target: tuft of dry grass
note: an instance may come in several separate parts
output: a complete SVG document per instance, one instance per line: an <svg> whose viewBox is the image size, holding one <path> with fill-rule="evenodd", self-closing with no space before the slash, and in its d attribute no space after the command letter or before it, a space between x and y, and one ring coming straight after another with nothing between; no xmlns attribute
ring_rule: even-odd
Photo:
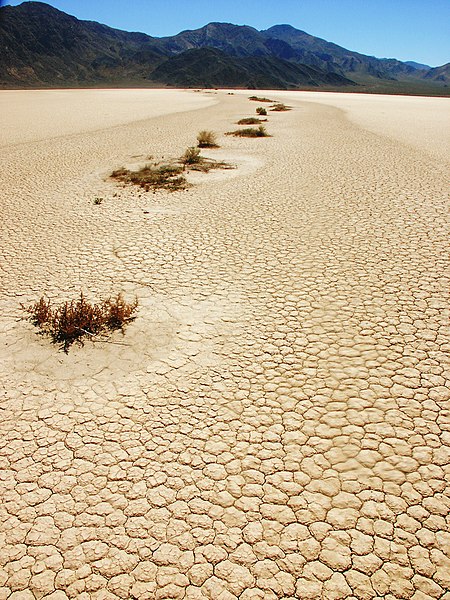
<svg viewBox="0 0 450 600"><path fill-rule="evenodd" d="M204 130L199 132L197 136L198 146L200 148L214 148L219 147L217 143L217 137L215 132L209 131Z"/></svg>
<svg viewBox="0 0 450 600"><path fill-rule="evenodd" d="M265 108L261 107L257 107L256 109L256 113L261 116L266 116L267 114L267 110Z"/></svg>
<svg viewBox="0 0 450 600"><path fill-rule="evenodd" d="M266 122L268 120L266 119L259 119L254 117L250 117L248 118L244 118L238 121L237 124L240 125L249 125L258 124L262 122Z"/></svg>
<svg viewBox="0 0 450 600"><path fill-rule="evenodd" d="M180 158L180 162L184 165L189 165L198 164L203 159L200 155L200 149L196 147L189 147Z"/></svg>
<svg viewBox="0 0 450 600"><path fill-rule="evenodd" d="M248 100L255 101L269 103L273 103L274 101L270 99L264 97L252 96L248 98L250 99Z"/></svg>
<svg viewBox="0 0 450 600"><path fill-rule="evenodd" d="M271 111L282 112L291 110L291 107L284 105L286 104L281 103L277 103L270 107L270 109Z"/></svg>
<svg viewBox="0 0 450 600"><path fill-rule="evenodd" d="M183 170L183 166L179 165L156 165L148 164L137 171L132 171L122 168L115 171L111 174L111 177L126 184L138 185L147 191L151 190L155 191L161 189L172 191L184 190L189 186L184 176L181 174Z"/></svg>
<svg viewBox="0 0 450 600"><path fill-rule="evenodd" d="M83 345L83 338L105 332L119 329L123 331L125 326L135 318L133 314L138 307L138 300L128 304L120 293L114 298L109 298L98 304L90 304L81 292L79 299L65 302L53 308L50 301L43 296L35 303L27 307L22 305L22 307L28 315L28 319L45 334L51 336L53 343L60 343L67 354L69 348L73 343L77 342Z"/></svg>
<svg viewBox="0 0 450 600"><path fill-rule="evenodd" d="M262 138L260 137L270 137L270 136L264 126L261 126L257 128L247 128L234 131L226 133L226 135L231 135L237 137Z"/></svg>

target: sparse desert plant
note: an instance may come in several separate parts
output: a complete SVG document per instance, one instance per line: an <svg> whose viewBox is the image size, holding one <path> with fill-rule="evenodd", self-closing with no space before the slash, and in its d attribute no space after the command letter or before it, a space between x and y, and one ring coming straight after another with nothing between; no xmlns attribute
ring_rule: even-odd
<svg viewBox="0 0 450 600"><path fill-rule="evenodd" d="M70 346L77 341L83 345L83 338L105 332L119 329L123 331L125 326L135 318L133 315L138 305L138 299L128 304L120 293L114 298L109 298L98 304L90 304L81 292L78 300L67 301L53 308L50 301L43 296L35 303L27 307L22 306L28 315L28 319L41 330L43 334L49 335L54 343L61 343L63 350L67 353Z"/></svg>
<svg viewBox="0 0 450 600"><path fill-rule="evenodd" d="M270 103L273 103L274 101L270 99L264 97L252 96L248 98L250 99L248 100L254 101Z"/></svg>
<svg viewBox="0 0 450 600"><path fill-rule="evenodd" d="M237 124L240 125L252 125L267 121L267 119L259 119L254 117L250 117L248 118L244 118L238 121Z"/></svg>
<svg viewBox="0 0 450 600"><path fill-rule="evenodd" d="M200 155L200 149L197 147L188 147L180 159L181 163L185 165L191 165L199 163L202 159Z"/></svg>
<svg viewBox="0 0 450 600"><path fill-rule="evenodd" d="M188 184L184 176L182 175L183 165L168 165L170 164L156 165L148 164L137 171L131 171L124 168L120 168L112 173L111 177L126 184L138 185L147 191L151 190L155 191L161 189L165 189L169 191L174 191L186 189Z"/></svg>
<svg viewBox="0 0 450 600"><path fill-rule="evenodd" d="M99 205L103 202L103 198L101 197L96 197L94 200L94 205Z"/></svg>
<svg viewBox="0 0 450 600"><path fill-rule="evenodd" d="M265 108L261 107L257 107L256 109L256 113L261 116L266 116L267 114L267 110Z"/></svg>
<svg viewBox="0 0 450 600"><path fill-rule="evenodd" d="M231 135L237 137L262 138L260 137L270 137L267 131L264 126L261 126L257 128L247 128L229 132L225 135Z"/></svg>
<svg viewBox="0 0 450 600"><path fill-rule="evenodd" d="M271 111L282 112L291 110L291 107L284 105L286 104L281 103L277 103L270 107L270 109Z"/></svg>
<svg viewBox="0 0 450 600"><path fill-rule="evenodd" d="M203 130L199 132L197 136L198 144L198 148L211 148L218 147L217 141L217 137L215 132Z"/></svg>
<svg viewBox="0 0 450 600"><path fill-rule="evenodd" d="M232 169L236 167L229 163L222 161L217 161L213 159L207 158L200 155L200 151L196 148L194 148L197 152L194 156L194 160L186 161L185 158L187 150L180 160L183 164L183 168L192 171L200 171L206 173L214 169Z"/></svg>

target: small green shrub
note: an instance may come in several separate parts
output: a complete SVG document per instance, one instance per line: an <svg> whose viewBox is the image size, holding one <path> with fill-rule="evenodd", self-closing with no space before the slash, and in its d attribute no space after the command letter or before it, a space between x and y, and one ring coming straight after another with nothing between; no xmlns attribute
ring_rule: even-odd
<svg viewBox="0 0 450 600"><path fill-rule="evenodd" d="M94 205L99 205L103 202L103 198L101 197L96 197L94 200Z"/></svg>
<svg viewBox="0 0 450 600"><path fill-rule="evenodd" d="M125 325L135 319L133 315L138 305L138 299L128 304L120 293L114 298L109 298L99 304L90 304L81 292L78 301L65 302L57 307L53 308L50 301L46 300L43 296L35 303L27 307L21 306L29 314L28 319L41 330L43 334L49 335L54 343L60 343L67 354L69 348L73 343L77 342L83 345L83 338L105 332L120 329L124 330Z"/></svg>
<svg viewBox="0 0 450 600"><path fill-rule="evenodd" d="M257 128L247 128L238 130L231 132L229 132L225 135L231 135L237 137L262 138L260 137L270 137L267 131L264 126L261 126Z"/></svg>
<svg viewBox="0 0 450 600"><path fill-rule="evenodd" d="M265 108L261 107L257 107L256 109L256 113L261 116L266 116L267 114L267 110Z"/></svg>
<svg viewBox="0 0 450 600"><path fill-rule="evenodd" d="M211 148L218 147L216 134L214 132L205 130L200 132L197 136L198 146L200 148Z"/></svg>

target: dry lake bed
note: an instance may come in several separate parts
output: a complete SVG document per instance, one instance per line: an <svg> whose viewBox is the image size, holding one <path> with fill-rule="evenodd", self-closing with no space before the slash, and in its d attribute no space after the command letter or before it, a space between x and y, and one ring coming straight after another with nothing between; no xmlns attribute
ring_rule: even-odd
<svg viewBox="0 0 450 600"><path fill-rule="evenodd" d="M0 600L210 599L225 600L450 599L450 391L448 138L449 99L298 92L255 92L293 107L289 112L268 112L268 138L247 139L225 136L240 118L253 116L258 103L247 100L251 92L150 90L0 91L1 170L0 313ZM137 317L126 329L62 352L25 319L22 307L44 295L55 302L76 298L82 290L94 301L119 292L139 302ZM205 154L235 164L236 169L193 175L186 191L146 193L139 187L119 185L108 177L115 168L180 156L202 129L217 131L220 147Z"/></svg>

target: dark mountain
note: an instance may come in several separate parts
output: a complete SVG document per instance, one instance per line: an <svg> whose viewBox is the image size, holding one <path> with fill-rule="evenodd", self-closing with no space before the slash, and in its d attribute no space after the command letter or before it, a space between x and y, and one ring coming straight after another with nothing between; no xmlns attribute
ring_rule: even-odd
<svg viewBox="0 0 450 600"><path fill-rule="evenodd" d="M414 68L394 59L379 59L348 50L335 44L308 34L289 25L277 25L261 33L269 40L274 39L282 41L293 49L295 54L293 58L297 61L330 71L352 77L355 73L363 76L368 75L373 77L390 79L395 76L402 75L410 75L414 73Z"/></svg>
<svg viewBox="0 0 450 600"><path fill-rule="evenodd" d="M430 81L435 81L440 82L447 86L450 82L450 63L445 64L439 67L433 68L423 74L423 79Z"/></svg>
<svg viewBox="0 0 450 600"><path fill-rule="evenodd" d="M164 59L164 54L155 44L153 38L141 33L130 33L116 30L94 22L81 21L46 4L35 2L26 2L16 7L8 6L0 9L0 79L4 84L33 86L80 85L98 82L125 79L142 79L148 75L149 65L156 66Z"/></svg>
<svg viewBox="0 0 450 600"><path fill-rule="evenodd" d="M290 62L271 56L249 56L241 58L229 56L222 51L208 47L189 50L175 56L164 62L151 73L152 80L182 87L246 87L252 89L290 89L302 86L312 87L327 86L339 86L348 85L353 83L341 75L330 73L326 73L308 66Z"/></svg>
<svg viewBox="0 0 450 600"><path fill-rule="evenodd" d="M184 31L172 37L159 38L166 51L175 54L192 49L209 47L221 50L231 56L243 57L246 56L263 56L272 54L265 46L265 40L261 33L252 27L244 26L239 26L226 23L211 23L199 29Z"/></svg>
<svg viewBox="0 0 450 600"><path fill-rule="evenodd" d="M405 64L412 67L417 70L428 70L432 68L428 65L427 65L413 61L405 61L404 65Z"/></svg>
<svg viewBox="0 0 450 600"><path fill-rule="evenodd" d="M361 91L378 91L398 93L444 93L448 79L448 65L427 71L419 70L416 66L391 59L379 59L348 50L287 25L278 25L261 32L251 27L214 22L196 30L182 32L172 37L156 38L140 33L124 32L93 22L79 20L41 2L25 2L21 5L0 8L0 85L4 87L49 87L105 85L126 86L144 86L167 85L205 87L235 87L291 89L325 87L329 89L359 84Z"/></svg>

